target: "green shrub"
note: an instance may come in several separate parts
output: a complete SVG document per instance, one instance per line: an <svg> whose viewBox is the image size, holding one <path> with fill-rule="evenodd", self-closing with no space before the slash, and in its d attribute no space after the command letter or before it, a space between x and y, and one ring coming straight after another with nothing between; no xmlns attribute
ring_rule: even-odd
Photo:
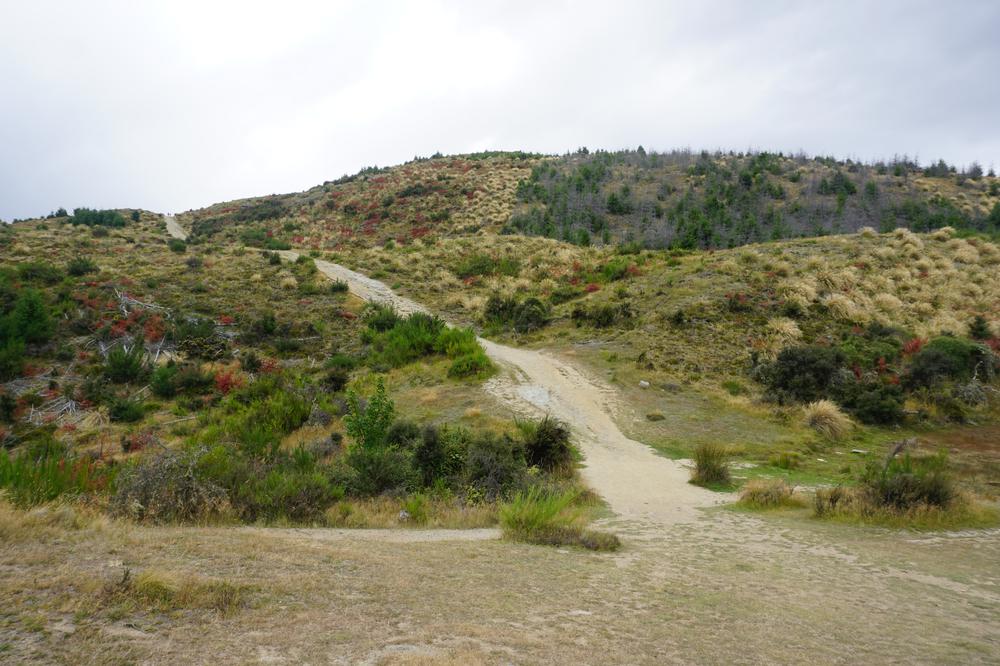
<svg viewBox="0 0 1000 666"><path fill-rule="evenodd" d="M986 340L992 337L988 322L982 315L976 315L969 324L969 337L976 340Z"/></svg>
<svg viewBox="0 0 1000 666"><path fill-rule="evenodd" d="M578 298L584 295L584 289L570 285L561 285L552 291L549 296L549 300L552 305L558 305Z"/></svg>
<svg viewBox="0 0 1000 666"><path fill-rule="evenodd" d="M498 258L482 253L472 255L465 259L456 267L455 272L458 277L464 279L469 277L503 275L514 277L519 276L521 268L519 260L508 258Z"/></svg>
<svg viewBox="0 0 1000 666"><path fill-rule="evenodd" d="M392 306L380 303L374 303L367 305L362 317L368 327L372 330L378 332L384 332L389 330L396 326L400 321L400 317Z"/></svg>
<svg viewBox="0 0 1000 666"><path fill-rule="evenodd" d="M878 382L864 382L858 381L839 384L836 394L836 401L860 421L867 424L888 425L899 423L904 419L904 395L900 386Z"/></svg>
<svg viewBox="0 0 1000 666"><path fill-rule="evenodd" d="M581 306L575 307L570 316L577 326L587 323L598 328L608 328L617 324L629 322L633 316L631 306L627 301L617 305L611 304L600 304L588 308Z"/></svg>
<svg viewBox="0 0 1000 666"><path fill-rule="evenodd" d="M178 373L178 367L172 362L165 365L158 367L151 373L150 380L150 387L154 395L163 398L171 398L175 396L177 392L177 388L175 380Z"/></svg>
<svg viewBox="0 0 1000 666"><path fill-rule="evenodd" d="M728 485L731 481L728 463L729 453L726 447L713 443L699 443L694 450L694 460L695 466L692 473L690 482L699 485Z"/></svg>
<svg viewBox="0 0 1000 666"><path fill-rule="evenodd" d="M320 519L326 509L344 497L344 488L330 481L320 470L302 470L272 469L263 478L251 477L237 487L231 495L233 506L244 521L271 521L282 518L297 522L314 521Z"/></svg>
<svg viewBox="0 0 1000 666"><path fill-rule="evenodd" d="M40 283L48 285L52 285L56 284L63 279L63 274L57 267L45 262L29 262L16 265L19 278L23 281Z"/></svg>
<svg viewBox="0 0 1000 666"><path fill-rule="evenodd" d="M487 500L495 500L506 496L523 486L527 469L523 448L520 442L516 442L508 437L486 432L478 435L468 444L464 467L464 477L467 484L478 489Z"/></svg>
<svg viewBox="0 0 1000 666"><path fill-rule="evenodd" d="M113 397L108 404L108 409L109 417L112 422L117 422L130 423L140 421L145 415L145 406L140 400L124 397Z"/></svg>
<svg viewBox="0 0 1000 666"><path fill-rule="evenodd" d="M813 402L828 397L836 372L844 365L844 356L839 350L820 346L794 346L783 349L773 363L763 368L760 378L778 400L790 399L802 402Z"/></svg>
<svg viewBox="0 0 1000 666"><path fill-rule="evenodd" d="M513 297L505 297L494 293L487 301L484 310L484 320L485 324L508 328L512 328L519 333L527 333L544 327L550 319L550 309L538 299L533 297L520 301Z"/></svg>
<svg viewBox="0 0 1000 666"><path fill-rule="evenodd" d="M990 377L994 370L995 359L985 346L972 341L946 336L931 339L911 360L906 377L906 384L911 387L932 387L946 380L966 381L971 378L978 368L983 375Z"/></svg>
<svg viewBox="0 0 1000 666"><path fill-rule="evenodd" d="M331 282L329 288L330 292L334 294L345 293L349 291L349 286L347 282L338 279Z"/></svg>
<svg viewBox="0 0 1000 666"><path fill-rule="evenodd" d="M90 258L79 257L71 260L67 266L67 273L72 276L79 277L91 273L98 272L99 268Z"/></svg>
<svg viewBox="0 0 1000 666"><path fill-rule="evenodd" d="M55 325L41 292L35 289L27 288L20 291L13 305L13 309L4 322L0 322L0 339L6 338L19 340L29 343L43 343L49 340L54 333Z"/></svg>
<svg viewBox="0 0 1000 666"><path fill-rule="evenodd" d="M475 351L456 358L449 367L448 376L456 378L477 377L481 377L492 371L494 366L486 354L481 348Z"/></svg>
<svg viewBox="0 0 1000 666"><path fill-rule="evenodd" d="M187 250L187 245L185 241L177 238L170 238L167 244L170 251L177 253L183 253Z"/></svg>
<svg viewBox="0 0 1000 666"><path fill-rule="evenodd" d="M141 345L135 345L130 351L122 347L117 347L108 352L103 372L106 378L115 383L133 382L143 378L146 372L145 353Z"/></svg>
<svg viewBox="0 0 1000 666"><path fill-rule="evenodd" d="M7 381L18 377L23 372L25 347L23 341L16 339L9 339L0 348L0 381Z"/></svg>
<svg viewBox="0 0 1000 666"><path fill-rule="evenodd" d="M413 466L423 486L428 487L445 474L446 454L445 445L437 428L429 425L424 428L419 439L416 443L413 450Z"/></svg>
<svg viewBox="0 0 1000 666"><path fill-rule="evenodd" d="M518 423L524 445L524 449L527 463L549 471L570 465L573 461L575 453L570 440L571 432L566 424L547 416L539 421L522 421Z"/></svg>
<svg viewBox="0 0 1000 666"><path fill-rule="evenodd" d="M957 494L952 480L947 471L947 453L942 451L933 457L913 458L907 453L902 456L892 456L885 462L874 461L868 465L862 477L862 484L868 497L874 504L898 510L906 510L922 504L946 508L955 498Z"/></svg>
<svg viewBox="0 0 1000 666"><path fill-rule="evenodd" d="M114 210L97 210L86 208L75 208L72 216L69 221L75 225L79 225L120 228L125 226L126 222L124 217L118 212Z"/></svg>

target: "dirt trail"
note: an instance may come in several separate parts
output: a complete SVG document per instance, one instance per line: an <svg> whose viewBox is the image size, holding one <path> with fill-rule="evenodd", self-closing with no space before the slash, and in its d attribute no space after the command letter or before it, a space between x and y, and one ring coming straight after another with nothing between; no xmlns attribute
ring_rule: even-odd
<svg viewBox="0 0 1000 666"><path fill-rule="evenodd" d="M164 219L167 231L170 236L181 240L186 240L188 235L184 230L177 222L175 217L171 215L164 215Z"/></svg>
<svg viewBox="0 0 1000 666"><path fill-rule="evenodd" d="M696 517L699 508L721 503L727 496L687 484L688 470L679 463L656 454L649 446L628 438L619 429L612 418L613 390L565 360L551 353L510 347L480 338L481 343L489 356L502 367L502 372L487 383L486 389L521 414L549 414L571 425L586 460L582 475L587 484L605 499L618 517L629 522L634 530L655 529ZM428 312L421 304L394 293L387 285L340 265L315 259L318 270L330 279L345 281L352 292L364 300L391 304L399 313ZM165 216L168 233L177 238L187 237L172 216ZM281 251L282 258L293 261L300 256L295 251Z"/></svg>
<svg viewBox="0 0 1000 666"><path fill-rule="evenodd" d="M486 389L521 414L549 414L571 425L585 458L582 475L587 484L604 498L619 518L629 522L633 529L655 529L696 517L698 508L720 503L726 496L687 484L688 470L679 463L656 454L649 446L625 437L612 418L613 390L568 362L551 353L515 348L479 339L488 355L502 367L502 372L487 383ZM317 269L331 279L345 281L352 292L365 300L389 303L401 313L428 312L421 304L397 295L383 283L334 263L316 260ZM284 258L294 261L299 255L293 251L280 252Z"/></svg>

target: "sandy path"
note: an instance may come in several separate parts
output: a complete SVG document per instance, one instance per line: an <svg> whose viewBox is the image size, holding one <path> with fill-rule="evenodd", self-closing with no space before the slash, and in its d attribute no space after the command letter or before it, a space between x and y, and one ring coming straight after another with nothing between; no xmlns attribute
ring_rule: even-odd
<svg viewBox="0 0 1000 666"><path fill-rule="evenodd" d="M172 237L182 240L187 240L187 234L177 222L175 217L171 215L164 215L164 219L166 226L167 233Z"/></svg>
<svg viewBox="0 0 1000 666"><path fill-rule="evenodd" d="M656 454L650 447L625 436L610 417L614 390L554 354L505 346L479 338L489 356L502 367L502 372L487 383L486 389L521 414L549 414L571 425L586 460L582 475L587 484L604 498L617 515L639 529L655 529L695 517L699 508L719 503L726 497L688 484L688 470L679 463ZM383 283L334 263L316 259L317 269L331 279L345 281L353 293L365 300L390 303L401 313L427 312L421 304L397 295ZM284 258L294 261L299 255L293 251L280 252Z"/></svg>
<svg viewBox="0 0 1000 666"><path fill-rule="evenodd" d="M656 454L649 446L627 438L611 418L614 390L569 362L551 353L510 347L479 338L489 356L502 367L502 371L487 383L486 389L520 414L549 414L571 425L586 460L582 475L587 484L604 498L618 517L632 523L632 527L654 529L694 518L698 509L724 501L726 496L687 484L688 470L679 463ZM427 312L427 307L395 294L387 285L340 265L315 259L318 270L332 280L345 281L352 292L364 300L389 303L400 313ZM184 239L187 235L172 216L165 216L167 231L172 237ZM293 261L300 255L293 251L281 251L282 258Z"/></svg>

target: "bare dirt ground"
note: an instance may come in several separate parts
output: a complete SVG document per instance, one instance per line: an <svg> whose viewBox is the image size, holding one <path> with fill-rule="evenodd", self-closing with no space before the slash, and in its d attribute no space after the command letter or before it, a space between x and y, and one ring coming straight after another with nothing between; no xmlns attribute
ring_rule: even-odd
<svg viewBox="0 0 1000 666"><path fill-rule="evenodd" d="M85 664L98 663L470 664L483 663L998 663L1000 654L1000 530L926 534L804 521L776 514L761 518L712 506L719 496L687 485L684 469L621 434L612 417L613 397L605 387L556 355L483 343L503 368L488 389L520 410L545 410L573 423L587 462L583 476L619 516L611 521L625 544L619 553L608 554L511 544L491 538L495 533L239 528L150 528L121 525L35 527L0 513L0 661ZM111 608L99 601L101 586L122 576L123 567L231 582L244 590L246 604L228 615L209 609ZM318 268L330 277L346 280L359 296L393 301L401 311L420 306L398 298L382 285L338 266L317 261Z"/></svg>
<svg viewBox="0 0 1000 666"><path fill-rule="evenodd" d="M164 216L167 233L172 237L182 240L187 240L187 233L177 222L175 216Z"/></svg>

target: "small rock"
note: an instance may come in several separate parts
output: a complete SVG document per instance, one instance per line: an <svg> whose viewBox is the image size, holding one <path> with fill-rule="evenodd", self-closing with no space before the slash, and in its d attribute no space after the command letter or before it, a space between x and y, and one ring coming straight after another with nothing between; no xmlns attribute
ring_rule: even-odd
<svg viewBox="0 0 1000 666"><path fill-rule="evenodd" d="M664 414L660 412L651 412L646 415L647 420L652 422L661 421L665 419Z"/></svg>
<svg viewBox="0 0 1000 666"><path fill-rule="evenodd" d="M649 387L650 385L649 381L644 380L640 380L638 384L640 388L644 389Z"/></svg>
<svg viewBox="0 0 1000 666"><path fill-rule="evenodd" d="M403 509L398 513L397 520L400 522L406 522L410 520L411 516L407 510Z"/></svg>
<svg viewBox="0 0 1000 666"><path fill-rule="evenodd" d="M851 453L862 455L866 454L869 452L866 450L857 449L853 449L852 448Z"/></svg>

